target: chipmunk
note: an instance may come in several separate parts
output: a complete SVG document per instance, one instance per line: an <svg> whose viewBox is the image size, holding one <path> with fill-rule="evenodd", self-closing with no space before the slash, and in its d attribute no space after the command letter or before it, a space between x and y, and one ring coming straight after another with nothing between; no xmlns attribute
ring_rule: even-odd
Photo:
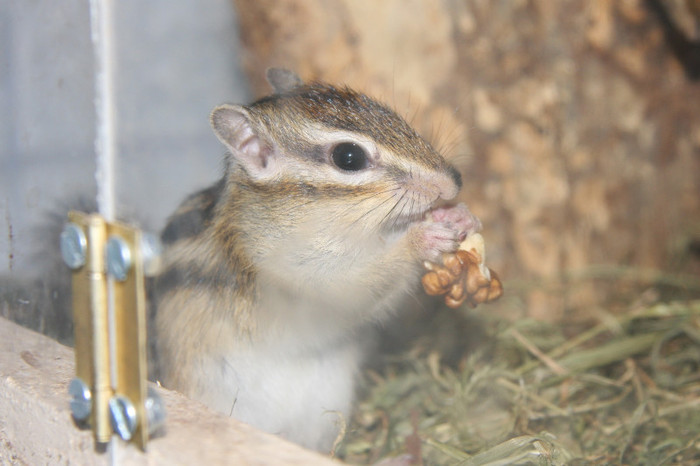
<svg viewBox="0 0 700 466"><path fill-rule="evenodd" d="M320 83L304 84L292 71L271 68L266 75L275 92L247 106L222 105L212 110L211 123L215 133L228 150L224 177L216 184L187 198L163 229L163 270L156 282L155 328L161 383L232 417L315 450L329 451L339 431L338 415L349 416L354 393L354 384L373 326L388 319L418 287L422 261L436 259L443 252L456 250L459 242L481 225L464 205L436 207L436 203L454 198L461 186L461 175L395 112L361 93Z"/></svg>

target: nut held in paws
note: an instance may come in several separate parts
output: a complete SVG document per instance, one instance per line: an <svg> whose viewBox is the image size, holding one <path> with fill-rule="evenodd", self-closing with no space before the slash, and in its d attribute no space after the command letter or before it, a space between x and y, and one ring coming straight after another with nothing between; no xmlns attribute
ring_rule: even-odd
<svg viewBox="0 0 700 466"><path fill-rule="evenodd" d="M445 253L442 257L442 264L437 264L425 261L424 266L427 272L422 279L423 286L427 294L432 296L445 295L445 303L452 308L456 308L466 302L473 307L480 303L486 303L498 299L503 293L503 286L497 274L485 266L485 249L483 236L478 233L473 233L466 238L454 253Z"/></svg>

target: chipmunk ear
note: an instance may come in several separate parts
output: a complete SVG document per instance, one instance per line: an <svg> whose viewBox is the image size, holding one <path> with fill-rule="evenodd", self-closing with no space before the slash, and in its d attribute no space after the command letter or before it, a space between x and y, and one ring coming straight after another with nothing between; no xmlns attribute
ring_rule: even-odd
<svg viewBox="0 0 700 466"><path fill-rule="evenodd" d="M215 108L211 114L210 121L215 133L221 142L228 147L232 156L243 165L250 176L256 179L264 179L273 177L276 173L278 166L275 148L257 133L258 132L251 122L250 115L244 107L226 104Z"/></svg>
<svg viewBox="0 0 700 466"><path fill-rule="evenodd" d="M283 68L276 68L268 68L266 72L266 78L268 82L273 88L276 94L280 94L303 85L303 82L297 74L290 70Z"/></svg>

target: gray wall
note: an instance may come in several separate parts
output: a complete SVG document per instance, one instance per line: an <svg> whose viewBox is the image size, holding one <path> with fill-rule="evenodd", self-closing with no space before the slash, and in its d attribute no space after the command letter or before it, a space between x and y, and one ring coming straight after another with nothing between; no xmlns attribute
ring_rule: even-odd
<svg viewBox="0 0 700 466"><path fill-rule="evenodd" d="M115 176L118 217L139 219L144 227L156 231L185 195L214 181L220 173L223 150L208 126L208 115L212 107L221 102L246 102L248 93L246 84L237 64L237 36L231 0L120 0L115 2L117 153ZM41 266L32 259L39 242L36 230L50 213L61 212L79 196L95 199L95 154L94 61L90 32L88 0L0 0L0 273L23 274Z"/></svg>

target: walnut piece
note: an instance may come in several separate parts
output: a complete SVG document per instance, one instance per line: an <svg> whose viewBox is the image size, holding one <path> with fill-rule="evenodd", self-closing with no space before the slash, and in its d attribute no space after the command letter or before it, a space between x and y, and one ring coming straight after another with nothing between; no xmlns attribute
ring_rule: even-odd
<svg viewBox="0 0 700 466"><path fill-rule="evenodd" d="M422 279L423 286L427 294L432 296L445 295L445 304L452 308L456 308L467 302L472 308L481 303L491 302L499 298L503 293L503 286L497 274L485 266L485 249L483 236L478 233L474 233L467 236L454 253L443 253L442 258L442 264L437 264L427 261L423 263L427 272Z"/></svg>

